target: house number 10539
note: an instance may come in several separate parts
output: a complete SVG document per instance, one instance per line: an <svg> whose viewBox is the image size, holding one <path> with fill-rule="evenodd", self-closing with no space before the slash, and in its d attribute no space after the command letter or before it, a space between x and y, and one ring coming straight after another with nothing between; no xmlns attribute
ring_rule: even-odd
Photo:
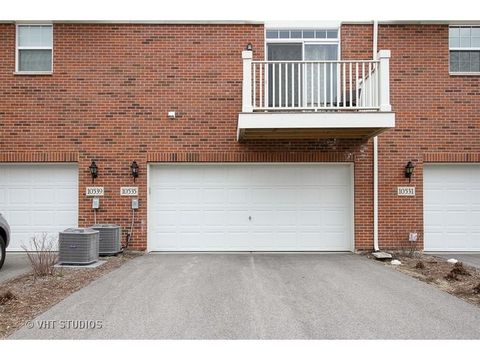
<svg viewBox="0 0 480 360"><path fill-rule="evenodd" d="M104 187L86 187L86 196L103 196L104 194Z"/></svg>

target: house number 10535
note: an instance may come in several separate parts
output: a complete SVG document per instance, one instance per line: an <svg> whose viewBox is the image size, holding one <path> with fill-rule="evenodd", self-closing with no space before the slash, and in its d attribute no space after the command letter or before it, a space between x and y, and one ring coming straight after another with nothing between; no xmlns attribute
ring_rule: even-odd
<svg viewBox="0 0 480 360"><path fill-rule="evenodd" d="M121 187L120 190L120 195L123 196L138 196L138 187Z"/></svg>

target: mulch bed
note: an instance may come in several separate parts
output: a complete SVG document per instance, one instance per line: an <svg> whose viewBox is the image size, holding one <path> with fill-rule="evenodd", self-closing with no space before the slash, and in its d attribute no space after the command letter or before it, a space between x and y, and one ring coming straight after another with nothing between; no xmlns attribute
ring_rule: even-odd
<svg viewBox="0 0 480 360"><path fill-rule="evenodd" d="M417 279L435 286L442 290L447 292L470 303L480 307L480 270L474 267L464 264L460 262L455 265L448 263L446 259L430 255L419 254L415 254L411 256L395 254L393 258L401 261L401 265L394 266L390 264L391 259L384 261L385 266L391 267L398 271L409 275ZM372 259L374 257L369 255Z"/></svg>
<svg viewBox="0 0 480 360"><path fill-rule="evenodd" d="M125 252L116 256L101 258L101 260L106 260L106 263L96 268L56 268L54 275L35 279L32 273L26 274L10 280L0 285L0 338L5 338L24 325L27 320L31 320L68 296L84 287L94 280L119 267L129 260L140 255L140 253L129 252Z"/></svg>

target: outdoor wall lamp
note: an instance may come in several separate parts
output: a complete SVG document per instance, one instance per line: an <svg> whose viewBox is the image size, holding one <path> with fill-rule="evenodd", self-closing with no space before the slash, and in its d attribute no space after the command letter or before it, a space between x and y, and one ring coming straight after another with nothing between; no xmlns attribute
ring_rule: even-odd
<svg viewBox="0 0 480 360"><path fill-rule="evenodd" d="M409 179L409 183L411 180L411 178L413 174L414 168L414 167L413 163L410 161L408 161L407 165L405 167L405 177Z"/></svg>
<svg viewBox="0 0 480 360"><path fill-rule="evenodd" d="M133 161L130 167L131 171L131 174L135 182L136 179L139 175L139 167L136 161Z"/></svg>
<svg viewBox="0 0 480 360"><path fill-rule="evenodd" d="M252 43L248 43L246 47L247 52L248 51L252 51L253 50L253 46Z"/></svg>
<svg viewBox="0 0 480 360"><path fill-rule="evenodd" d="M91 166L90 164L89 169L92 179L92 183L94 183L95 178L99 177L98 176L98 168L95 161L92 161Z"/></svg>

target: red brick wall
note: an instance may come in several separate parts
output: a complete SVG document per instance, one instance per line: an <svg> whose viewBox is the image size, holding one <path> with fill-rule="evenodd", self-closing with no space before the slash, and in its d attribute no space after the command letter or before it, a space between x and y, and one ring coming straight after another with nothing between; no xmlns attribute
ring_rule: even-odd
<svg viewBox="0 0 480 360"><path fill-rule="evenodd" d="M379 207L380 245L385 248L400 248L408 246L408 232L417 231L420 239L419 248L423 250L423 164L429 162L480 162L480 76L459 76L449 75L448 25L379 25L378 49L391 49L390 73L391 87L391 103L396 116L396 129L383 133L379 138ZM343 25L342 30L342 54L352 57L363 56L371 56L371 25ZM397 186L409 185L404 175L404 167L410 159L416 166L411 184L416 187L416 197L397 197L396 192Z"/></svg>
<svg viewBox="0 0 480 360"><path fill-rule="evenodd" d="M146 175L147 161L173 161L287 161L352 161L357 155L361 160L370 150L359 140L282 141L253 141L242 143L236 141L237 116L241 108L242 63L241 52L250 41L254 46L254 58L263 59L264 30L262 25L120 25L54 24L54 74L50 76L14 76L15 48L15 25L2 24L0 29L0 133L1 161L71 161L71 152L78 153L79 178L79 224L83 226L92 224L91 200L84 196L85 187L92 184L88 169L92 159L96 160L100 172L94 185L105 186L105 192L97 218L98 222L114 222L126 229L131 221L130 199L119 197L119 187L134 185L129 173L130 163L135 159L141 168L137 183L140 193L140 209L137 215L133 247L145 249L147 222ZM360 215L356 222L361 243L368 244L370 227L368 216ZM361 210L367 210L369 201L363 198L356 206ZM174 121L167 118L167 111L177 111L177 117ZM355 165L357 174L365 172L364 165ZM11 152L22 152L21 156L12 157ZM61 153L60 158L51 152Z"/></svg>
<svg viewBox="0 0 480 360"><path fill-rule="evenodd" d="M84 226L92 223L91 201L84 196L85 187L91 184L88 167L93 158L98 162L100 176L94 183L106 189L98 217L99 222L116 222L126 229L131 221L130 199L119 197L119 187L133 185L128 166L134 159L140 164L140 176L137 180L140 192L140 208L135 226L134 248L146 248L146 168L149 161L355 161L355 233L357 249L371 249L373 236L372 143L358 140L278 141L250 141L239 144L236 140L237 115L241 109L242 51L249 41L254 45L254 58L263 59L264 28L260 25L120 25L55 24L54 29L54 74L50 76L14 76L15 48L15 25L0 24L0 161L79 161L79 224ZM422 161L479 161L479 77L453 76L448 75L448 27L428 25L408 26L388 26L380 25L378 49L391 49L391 100L397 119L397 128L380 135L380 245L386 248L405 247L408 231L418 231L422 240L423 217ZM343 25L341 31L341 51L343 59L369 59L372 55L372 25ZM408 184L402 172L407 160L413 160L416 166L412 182L417 188L416 198L400 198L395 195L396 186ZM167 118L167 111L177 111L177 117L174 121Z"/></svg>

